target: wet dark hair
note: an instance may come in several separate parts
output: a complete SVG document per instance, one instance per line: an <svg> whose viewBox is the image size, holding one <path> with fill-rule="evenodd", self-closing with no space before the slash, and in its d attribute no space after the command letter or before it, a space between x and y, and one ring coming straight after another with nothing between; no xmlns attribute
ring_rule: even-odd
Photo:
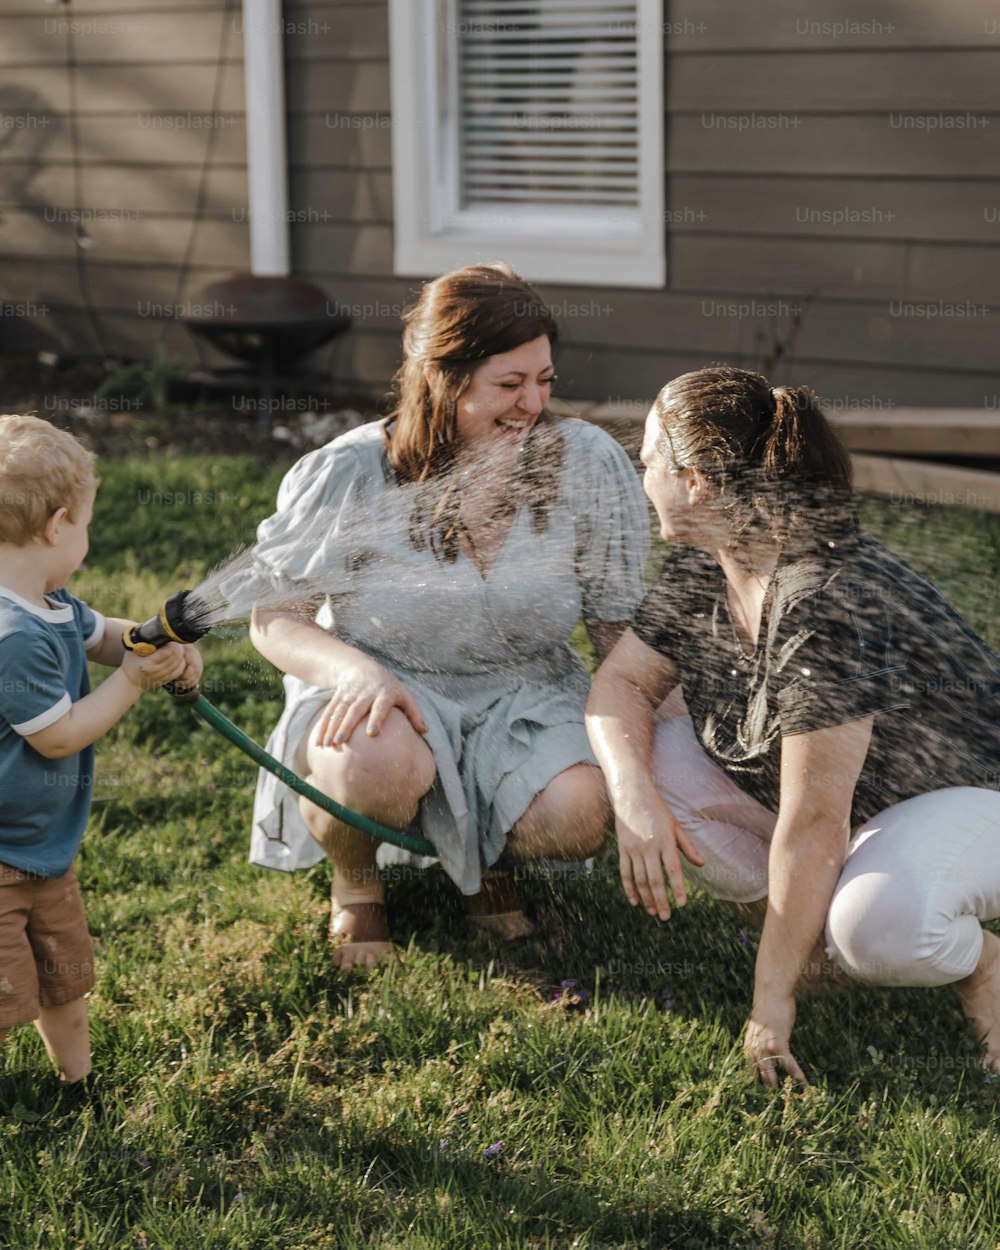
<svg viewBox="0 0 1000 1250"><path fill-rule="evenodd" d="M535 289L504 263L495 262L459 268L426 284L417 302L404 311L403 362L394 379L395 403L385 422L386 454L400 481L420 484L410 519L410 540L418 550L430 544L435 553L450 562L457 558L461 533L458 492L449 478L459 444L457 425L458 404L477 368L489 357L506 352L546 335L555 349L558 324ZM523 502L530 507L536 533L544 530L557 489L562 462L563 438L547 408L540 415L526 441L522 472L514 483L508 505L512 512Z"/></svg>
<svg viewBox="0 0 1000 1250"><path fill-rule="evenodd" d="M653 404L662 428L661 452L678 468L699 468L728 512L735 547L755 536L778 541L845 538L855 531L851 459L822 411L819 397L807 387L773 386L757 372L726 366L714 366L681 375L662 389Z"/></svg>

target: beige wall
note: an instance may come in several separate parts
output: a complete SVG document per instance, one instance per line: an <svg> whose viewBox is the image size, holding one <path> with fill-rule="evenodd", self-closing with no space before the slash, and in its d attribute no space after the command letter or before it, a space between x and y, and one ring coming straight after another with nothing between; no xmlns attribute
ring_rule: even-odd
<svg viewBox="0 0 1000 1250"><path fill-rule="evenodd" d="M790 0L751 5L742 0L679 0L667 4L668 284L665 292L547 286L566 333L559 369L563 393L605 400L642 399L675 373L720 359L759 364L800 323L775 377L803 379L843 405L998 403L995 367L1000 319L991 306L1000 278L1000 114L992 115L1000 73L1000 11L993 2ZM211 114L222 13L219 0L186 5L77 0L74 17L123 27L77 36L85 204L133 214L92 226L91 288L116 351L142 350L161 330L139 305L174 302L208 131L151 129L148 112ZM303 27L286 38L295 270L324 286L333 305L354 313L355 326L330 357L343 382L382 390L398 361L398 313L419 284L392 276L391 140L386 1L309 2L285 5L285 20ZM73 206L63 37L44 28L64 17L59 8L0 0L0 100L52 117L46 131L0 132L5 296L44 301L57 309L40 324L68 346L95 347L80 305L71 224L44 221L45 206ZM248 265L245 201L241 36L231 17L214 149L206 185L208 213L194 235L181 303L206 280ZM172 350L189 350L183 330L167 327ZM941 114L964 117L963 128L944 127ZM806 24L847 22L847 31Z"/></svg>
<svg viewBox="0 0 1000 1250"><path fill-rule="evenodd" d="M246 202L241 38L218 0L173 5L142 0L77 0L70 15L62 6L3 0L0 4L0 239L4 300L31 303L38 343L59 350L144 355L162 338L175 354L192 350L175 316L204 281L247 264L247 227L234 221L232 205ZM68 22L77 63L75 81L79 190L75 179L70 77L66 68ZM74 211L95 211L97 219L83 223L92 242L81 283ZM205 218L193 229L193 216L206 157ZM15 337L9 317L0 321L3 342ZM95 320L84 314L88 282ZM215 64L226 35L221 69Z"/></svg>

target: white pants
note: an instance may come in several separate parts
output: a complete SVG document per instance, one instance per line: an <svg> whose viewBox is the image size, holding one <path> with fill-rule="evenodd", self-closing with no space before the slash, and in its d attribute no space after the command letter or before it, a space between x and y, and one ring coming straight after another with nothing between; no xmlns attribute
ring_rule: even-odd
<svg viewBox="0 0 1000 1250"><path fill-rule="evenodd" d="M983 945L980 921L1000 918L1000 791L956 786L916 796L884 810L854 832L826 921L827 953L854 977L878 985L932 986L948 984L969 975L977 965ZM718 899L748 903L767 895L769 845L777 817L742 790L704 751L693 730L689 715L657 721L652 760L655 786L706 862L700 869L682 860L685 878Z"/></svg>

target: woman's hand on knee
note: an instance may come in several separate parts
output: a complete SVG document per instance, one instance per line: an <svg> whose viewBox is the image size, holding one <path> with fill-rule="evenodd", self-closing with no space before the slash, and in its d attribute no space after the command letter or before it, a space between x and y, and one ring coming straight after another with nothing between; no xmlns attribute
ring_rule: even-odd
<svg viewBox="0 0 1000 1250"><path fill-rule="evenodd" d="M337 747L348 741L360 723L367 717L366 731L369 736L377 736L392 708L399 707L419 734L427 733L428 729L416 700L408 688L390 671L373 660L363 659L339 668L331 696L317 724L317 745Z"/></svg>
<svg viewBox="0 0 1000 1250"><path fill-rule="evenodd" d="M668 807L656 795L644 798L616 811L616 829L619 852L619 865L623 888L630 902L635 905L641 901L649 914L667 921L671 914L667 888L667 880L677 907L684 906L687 900L685 883L679 851L693 864L701 867L705 862L691 844L682 828Z"/></svg>

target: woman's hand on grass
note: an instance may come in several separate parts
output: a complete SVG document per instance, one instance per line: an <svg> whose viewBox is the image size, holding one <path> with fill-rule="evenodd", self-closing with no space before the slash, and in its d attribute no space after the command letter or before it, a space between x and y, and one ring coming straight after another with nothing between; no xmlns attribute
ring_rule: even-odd
<svg viewBox="0 0 1000 1250"><path fill-rule="evenodd" d="M679 851L693 864L700 866L705 862L691 844L681 826L665 803L654 793L616 809L616 829L619 852L619 866L624 892L634 906L641 901L650 915L669 920L671 912L666 883L668 880L676 907L684 906L686 902L686 888Z"/></svg>
<svg viewBox="0 0 1000 1250"><path fill-rule="evenodd" d="M795 996L789 996L754 1002L744 1039L744 1051L751 1074L759 1078L766 1087L775 1088L779 1085L779 1070L805 1085L809 1083L791 1051L790 1039L796 1016Z"/></svg>
<svg viewBox="0 0 1000 1250"><path fill-rule="evenodd" d="M366 732L371 736L377 735L392 708L399 707L418 733L425 734L428 729L415 698L406 686L387 669L373 660L363 658L340 667L330 698L318 723L317 745L337 747L348 741L362 720L367 717Z"/></svg>

